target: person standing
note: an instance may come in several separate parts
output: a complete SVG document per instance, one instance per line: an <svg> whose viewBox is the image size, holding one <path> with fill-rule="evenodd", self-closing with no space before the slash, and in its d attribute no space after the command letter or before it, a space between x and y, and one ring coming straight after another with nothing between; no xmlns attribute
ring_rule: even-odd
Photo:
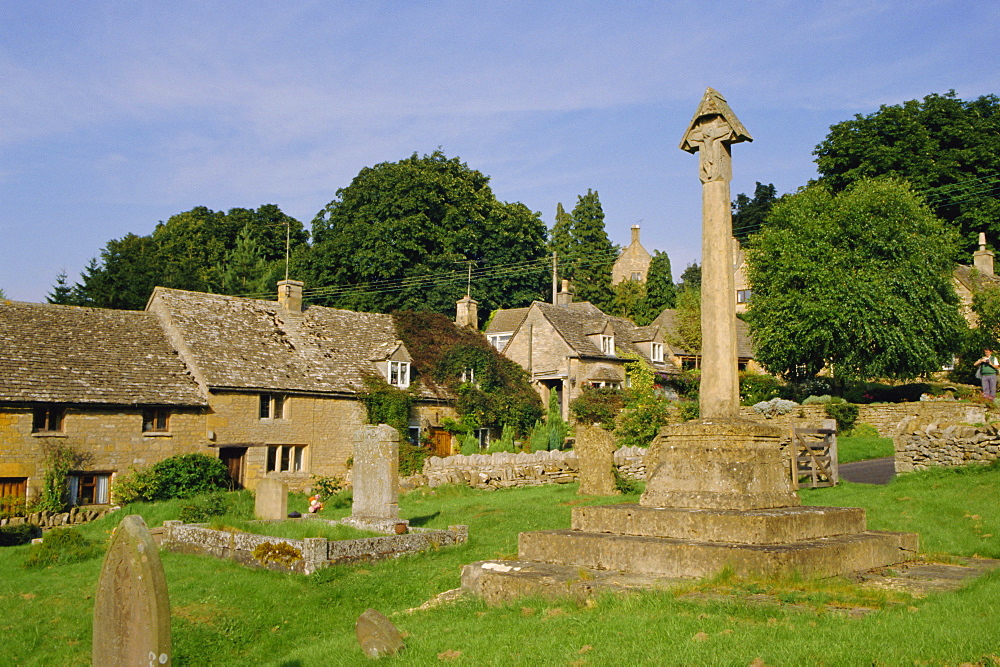
<svg viewBox="0 0 1000 667"><path fill-rule="evenodd" d="M977 369L976 375L980 378L984 397L990 400L995 399L996 394L998 371L1000 368L1000 362L990 348L984 349L984 356L975 362Z"/></svg>

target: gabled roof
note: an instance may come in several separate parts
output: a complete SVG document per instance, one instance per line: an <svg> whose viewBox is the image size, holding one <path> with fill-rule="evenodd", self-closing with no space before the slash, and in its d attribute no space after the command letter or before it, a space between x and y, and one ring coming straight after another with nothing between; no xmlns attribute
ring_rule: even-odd
<svg viewBox="0 0 1000 667"><path fill-rule="evenodd" d="M486 330L485 334L502 333L509 333L515 331L521 324L527 315L529 308L524 306L523 308L503 309L497 310L488 324Z"/></svg>
<svg viewBox="0 0 1000 667"><path fill-rule="evenodd" d="M665 339L677 356L689 356L693 353L674 343L678 335L677 311L673 309L665 309L654 321L652 326L658 325L663 328ZM746 322L741 319L736 318L736 336L737 356L742 359L750 359L754 357L752 342Z"/></svg>
<svg viewBox="0 0 1000 667"><path fill-rule="evenodd" d="M42 402L123 405L171 405L202 406L208 404L184 364L172 348L154 316L145 312L12 302L0 302L0 402Z"/></svg>
<svg viewBox="0 0 1000 667"><path fill-rule="evenodd" d="M299 313L290 313L277 302L194 292L159 287L154 290L148 309L158 314L195 373L211 388L330 393L355 393L364 389L364 376L383 375L377 364L393 355L403 345L396 336L392 316L385 314L356 312L312 305ZM437 397L432 390L422 386L421 391L427 397Z"/></svg>
<svg viewBox="0 0 1000 667"><path fill-rule="evenodd" d="M1000 277L982 273L973 266L967 265L958 265L955 269L953 273L955 280L963 285L971 292L975 292L986 287L995 287L1000 286Z"/></svg>
<svg viewBox="0 0 1000 667"><path fill-rule="evenodd" d="M543 315L576 355L589 358L603 358L620 361L620 357L604 354L591 336L602 334L610 327L615 339L615 347L625 353L639 356L658 369L673 373L678 370L669 359L653 364L647 355L634 343L652 341L659 329L655 326L639 327L627 319L608 315L589 302L573 302L563 305L535 301L530 307L498 311L486 332L513 331L522 325L530 309L535 309ZM498 321L505 327L516 321L515 329L501 329L492 325Z"/></svg>

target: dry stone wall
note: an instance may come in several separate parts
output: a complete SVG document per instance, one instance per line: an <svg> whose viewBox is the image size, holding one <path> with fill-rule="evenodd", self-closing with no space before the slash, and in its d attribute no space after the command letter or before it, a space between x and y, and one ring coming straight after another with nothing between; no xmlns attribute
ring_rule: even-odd
<svg viewBox="0 0 1000 667"><path fill-rule="evenodd" d="M987 463L1000 458L1000 435L995 426L940 422L926 417L913 417L902 421L893 437L895 453L895 468L897 473L911 472L937 466L956 466L974 463Z"/></svg>
<svg viewBox="0 0 1000 667"><path fill-rule="evenodd" d="M576 451L553 450L530 453L504 453L431 457L425 461L422 475L409 481L434 487L446 484L465 484L476 488L491 489L569 483L577 480L579 476L579 460ZM626 478L645 480L644 458L646 449L639 447L625 447L617 450L614 456L615 466Z"/></svg>
<svg viewBox="0 0 1000 667"><path fill-rule="evenodd" d="M27 524L37 525L43 528L49 528L76 525L99 519L113 509L95 509L80 507L75 507L66 512L59 512L43 511L30 513L25 516L12 517L0 519L0 526Z"/></svg>
<svg viewBox="0 0 1000 667"><path fill-rule="evenodd" d="M924 401L894 404L859 405L859 412L856 423L873 425L882 437L892 437L901 421L911 417L918 417L942 421L976 423L985 421L985 407L981 405L942 400L943 401ZM823 420L828 418L823 405L811 404L794 407L789 413L768 418L758 413L748 406L741 406L741 417L758 421L765 421L770 424L792 428L820 428Z"/></svg>

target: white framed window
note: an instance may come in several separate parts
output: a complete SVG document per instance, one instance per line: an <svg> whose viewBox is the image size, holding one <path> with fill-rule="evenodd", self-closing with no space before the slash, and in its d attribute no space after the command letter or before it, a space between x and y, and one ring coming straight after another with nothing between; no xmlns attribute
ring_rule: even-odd
<svg viewBox="0 0 1000 667"><path fill-rule="evenodd" d="M489 343L499 352L502 352L507 345L512 336L510 333L504 333L502 334L491 334L487 335Z"/></svg>
<svg viewBox="0 0 1000 667"><path fill-rule="evenodd" d="M631 280L633 281L640 282L642 281L642 276L641 272L632 272L631 276Z"/></svg>
<svg viewBox="0 0 1000 667"><path fill-rule="evenodd" d="M591 387L598 388L608 388L621 389L621 382L617 381L593 381L589 383Z"/></svg>
<svg viewBox="0 0 1000 667"><path fill-rule="evenodd" d="M275 446L268 446L267 451L267 457L266 472L300 472L304 471L304 445L279 445Z"/></svg>
<svg viewBox="0 0 1000 667"><path fill-rule="evenodd" d="M85 505L108 504L110 499L110 483L111 473L73 473L68 476L69 491L68 495L70 505Z"/></svg>
<svg viewBox="0 0 1000 667"><path fill-rule="evenodd" d="M388 361L388 376L389 384L401 388L405 388L409 386L410 382L410 362L402 361Z"/></svg>
<svg viewBox="0 0 1000 667"><path fill-rule="evenodd" d="M463 371L461 377L461 383L475 383L475 373L474 368L470 367L466 367Z"/></svg>
<svg viewBox="0 0 1000 667"><path fill-rule="evenodd" d="M615 354L614 337L612 336L603 335L600 337L601 349L602 353L606 355L613 356Z"/></svg>
<svg viewBox="0 0 1000 667"><path fill-rule="evenodd" d="M741 304L743 303L747 303L750 301L752 294L752 290L737 290L737 303Z"/></svg>
<svg viewBox="0 0 1000 667"><path fill-rule="evenodd" d="M270 419L285 419L285 404L286 398L283 394L264 393L259 395L259 419L263 420Z"/></svg>
<svg viewBox="0 0 1000 667"><path fill-rule="evenodd" d="M651 345L651 360L654 362L663 362L663 344L654 342Z"/></svg>

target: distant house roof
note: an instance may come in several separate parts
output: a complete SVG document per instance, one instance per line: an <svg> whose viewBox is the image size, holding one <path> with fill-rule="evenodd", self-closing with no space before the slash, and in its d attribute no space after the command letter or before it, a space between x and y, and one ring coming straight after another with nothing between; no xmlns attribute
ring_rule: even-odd
<svg viewBox="0 0 1000 667"><path fill-rule="evenodd" d="M1000 286L1000 277L980 272L974 266L966 265L958 265L953 272L954 279L973 293L985 287L995 287Z"/></svg>
<svg viewBox="0 0 1000 667"><path fill-rule="evenodd" d="M210 389L272 390L311 393L355 393L364 389L363 377L383 374L377 364L395 355L403 344L397 338L392 317L386 314L363 313L311 305L300 313L290 313L277 302L194 292L159 287L154 290L148 309L158 314L187 361ZM420 390L425 397L440 397L431 389L423 385Z"/></svg>
<svg viewBox="0 0 1000 667"><path fill-rule="evenodd" d="M653 324L663 327L665 338L676 355L683 356L689 356L693 353L670 341L675 340L678 335L678 328L677 311L673 309L666 309L654 320ZM747 325L743 320L736 318L737 356L742 359L753 359L754 356L752 342Z"/></svg>
<svg viewBox="0 0 1000 667"><path fill-rule="evenodd" d="M0 402L41 402L128 405L175 405L202 406L208 403L184 364L170 345L155 317L144 312L0 301Z"/></svg>
<svg viewBox="0 0 1000 667"><path fill-rule="evenodd" d="M537 309L550 323L576 355L583 357L617 359L618 357L605 354L590 336L601 334L610 326L615 338L615 346L624 353L636 355L652 363L647 354L637 347L635 343L652 341L659 329L655 326L639 327L627 319L608 315L589 302L573 302L563 305L535 301L531 307L497 311L486 333L515 331L524 322L530 308ZM665 372L677 372L676 366L667 358L661 363L657 362L653 365Z"/></svg>

